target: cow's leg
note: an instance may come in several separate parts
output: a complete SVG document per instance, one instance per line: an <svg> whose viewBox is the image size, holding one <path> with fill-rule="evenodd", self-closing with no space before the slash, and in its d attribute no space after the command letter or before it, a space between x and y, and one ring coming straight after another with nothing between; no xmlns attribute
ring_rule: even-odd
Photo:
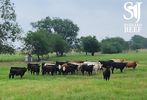
<svg viewBox="0 0 147 100"><path fill-rule="evenodd" d="M51 73L52 77L54 73L52 70Z"/></svg>
<svg viewBox="0 0 147 100"><path fill-rule="evenodd" d="M90 75L92 75L92 71L91 70Z"/></svg>
<svg viewBox="0 0 147 100"><path fill-rule="evenodd" d="M11 78L11 74L9 74L9 80Z"/></svg>
<svg viewBox="0 0 147 100"><path fill-rule="evenodd" d="M58 72L59 75L61 75L60 69Z"/></svg>
<svg viewBox="0 0 147 100"><path fill-rule="evenodd" d="M134 66L133 68L134 70L136 66Z"/></svg>
<svg viewBox="0 0 147 100"><path fill-rule="evenodd" d="M108 76L108 81L110 78L110 76Z"/></svg>
<svg viewBox="0 0 147 100"><path fill-rule="evenodd" d="M20 75L21 79L23 75Z"/></svg>
<svg viewBox="0 0 147 100"><path fill-rule="evenodd" d="M121 67L120 71L123 72L123 69Z"/></svg>
<svg viewBox="0 0 147 100"><path fill-rule="evenodd" d="M81 71L84 76L84 70Z"/></svg>
<svg viewBox="0 0 147 100"><path fill-rule="evenodd" d="M12 75L12 80L14 77L14 75Z"/></svg>
<svg viewBox="0 0 147 100"><path fill-rule="evenodd" d="M112 73L113 75L114 68L113 66L112 68L111 71L112 69Z"/></svg>

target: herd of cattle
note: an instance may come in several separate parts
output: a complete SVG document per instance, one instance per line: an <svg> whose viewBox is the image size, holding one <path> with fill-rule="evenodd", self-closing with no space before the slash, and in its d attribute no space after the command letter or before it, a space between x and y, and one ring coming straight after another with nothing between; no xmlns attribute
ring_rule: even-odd
<svg viewBox="0 0 147 100"><path fill-rule="evenodd" d="M114 73L114 69L120 69L121 72L123 72L123 70L126 66L126 68L131 68L135 69L137 65L137 62L135 61L125 61L121 59L110 59L112 60L104 61L99 61L95 62L87 61L76 61L68 62L70 61L62 62L56 61L56 63L48 63L42 62L41 64L33 63L29 63L27 64L27 68L25 67L11 67L10 69L9 78L14 78L15 74L16 76L20 75L21 79L27 70L33 74L39 75L40 71L42 72L42 75L49 74L53 75L56 74L63 75L74 74L78 74L82 73L84 75L85 71L86 73L87 71L88 75L92 75L93 72L97 73L99 71L103 71L103 77L105 80L109 80L111 72L110 71L111 68L112 72L113 73Z"/></svg>

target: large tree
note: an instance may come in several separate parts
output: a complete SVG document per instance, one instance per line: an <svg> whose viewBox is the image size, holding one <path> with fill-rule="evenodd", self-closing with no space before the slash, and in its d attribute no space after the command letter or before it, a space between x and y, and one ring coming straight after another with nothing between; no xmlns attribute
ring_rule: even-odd
<svg viewBox="0 0 147 100"><path fill-rule="evenodd" d="M147 48L147 38L144 37L139 35L134 35L131 39L130 41L130 45L131 49L135 50L143 48Z"/></svg>
<svg viewBox="0 0 147 100"><path fill-rule="evenodd" d="M52 43L52 47L54 52L56 52L56 55L59 56L63 56L63 53L69 51L69 45L67 43L60 35L56 34L52 34L51 39L52 37L52 41L51 41Z"/></svg>
<svg viewBox="0 0 147 100"><path fill-rule="evenodd" d="M38 31L34 32L30 31L26 34L28 35L24 38L25 43L25 47L26 45L25 49L33 53L34 55L35 53L38 57L38 62L40 60L40 56L43 56L44 54L48 54L51 50L50 46L51 48L51 44L48 39L49 39L49 36L47 32L45 31Z"/></svg>
<svg viewBox="0 0 147 100"><path fill-rule="evenodd" d="M54 18L46 17L46 18L41 20L37 22L32 23L33 28L37 29L38 30L45 30L49 32L55 32L60 35L61 35L64 40L70 45L72 45L75 39L76 39L77 33L79 31L79 27L70 20L68 19Z"/></svg>
<svg viewBox="0 0 147 100"><path fill-rule="evenodd" d="M20 29L19 26L16 21L16 17L14 7L12 3L11 4L10 0L1 0L0 3L0 41L2 42L6 42L6 41L11 39L13 42L17 37L21 36L18 34L20 33Z"/></svg>
<svg viewBox="0 0 147 100"><path fill-rule="evenodd" d="M101 49L102 53L119 53L123 51L123 50L127 50L128 48L128 43L123 39L119 37L113 37L115 38L111 38L103 39L101 43Z"/></svg>
<svg viewBox="0 0 147 100"><path fill-rule="evenodd" d="M21 30L19 27L19 26L16 21L16 17L14 8L14 4L11 3L10 0L0 0L0 45L4 45L3 46L8 48L12 48L13 47L9 46L7 42L9 41L13 41L20 36L19 34ZM0 52L1 51L5 51L7 49L1 48ZM3 49L5 50L2 50Z"/></svg>
<svg viewBox="0 0 147 100"><path fill-rule="evenodd" d="M100 50L100 45L98 41L95 36L91 37L93 36L88 36L86 37L81 37L81 38L83 49L86 53L87 55L87 52L90 52L93 57L94 55L94 53Z"/></svg>

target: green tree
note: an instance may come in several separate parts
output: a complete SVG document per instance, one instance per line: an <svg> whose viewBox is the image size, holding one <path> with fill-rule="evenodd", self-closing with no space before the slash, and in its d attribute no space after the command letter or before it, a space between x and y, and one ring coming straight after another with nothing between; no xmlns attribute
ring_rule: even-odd
<svg viewBox="0 0 147 100"><path fill-rule="evenodd" d="M69 51L69 47L67 43L60 35L56 34L52 34L51 39L52 37L52 47L54 52L56 52L56 55L59 56L63 56L63 53Z"/></svg>
<svg viewBox="0 0 147 100"><path fill-rule="evenodd" d="M15 49L13 48L14 47L7 44L0 44L0 53L3 54L14 54L15 53Z"/></svg>
<svg viewBox="0 0 147 100"><path fill-rule="evenodd" d="M131 39L130 41L130 45L131 49L135 50L143 48L147 48L147 38L144 37L139 35L134 35Z"/></svg>
<svg viewBox="0 0 147 100"><path fill-rule="evenodd" d="M8 42L6 41L11 39L13 41L20 36L19 34L21 31L19 27L19 26L16 21L16 17L15 13L14 6L10 1L11 0L1 0L0 3L0 41L3 42Z"/></svg>
<svg viewBox="0 0 147 100"><path fill-rule="evenodd" d="M34 32L30 31L26 34L28 35L24 38L25 44L25 48L30 51L34 54L37 54L38 58L38 62L40 60L40 56L44 56L42 55L47 54L49 53L50 50L51 52L51 42L49 42L49 36L48 32L44 31L38 31Z"/></svg>
<svg viewBox="0 0 147 100"><path fill-rule="evenodd" d="M0 53L12 53L14 51L13 46L8 45L7 41L8 43L8 41L12 41L12 42L16 40L19 36L20 38L20 34L19 33L21 32L21 28L20 30L19 26L16 21L16 17L14 8L14 4L11 3L10 0L1 0L0 3L0 44L2 47L0 49Z"/></svg>
<svg viewBox="0 0 147 100"><path fill-rule="evenodd" d="M75 39L76 39L77 33L79 31L79 27L70 20L68 19L55 18L51 19L50 17L46 17L46 18L34 23L32 23L33 28L37 29L38 30L45 30L49 32L49 33L51 32L55 32L60 35L61 35L64 40L70 45L72 45Z"/></svg>
<svg viewBox="0 0 147 100"><path fill-rule="evenodd" d="M81 37L81 38L83 49L86 53L86 55L89 51L93 57L94 55L94 53L100 50L100 45L98 41L95 36L91 37L93 36L88 36L86 37Z"/></svg>
<svg viewBox="0 0 147 100"><path fill-rule="evenodd" d="M129 47L127 42L123 39L119 37L114 37L116 38L111 38L103 39L101 43L101 49L102 53L119 53L123 51L128 49Z"/></svg>

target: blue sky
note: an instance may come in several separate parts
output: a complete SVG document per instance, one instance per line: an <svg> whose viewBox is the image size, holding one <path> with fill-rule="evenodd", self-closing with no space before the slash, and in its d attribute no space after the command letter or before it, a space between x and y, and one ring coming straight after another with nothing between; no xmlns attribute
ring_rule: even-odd
<svg viewBox="0 0 147 100"><path fill-rule="evenodd" d="M123 17L124 11L123 6L126 1L136 1L134 0L86 0L10 0L14 3L17 16L17 20L25 32L29 31L27 30L32 30L32 28L30 24L31 22L35 22L39 20L48 16L53 17L67 18L72 20L74 23L78 25L80 29L79 34L79 38L80 36L95 35L99 41L107 37L114 37L118 36L124 38L125 40L129 40L134 34L135 33L124 33L123 29L124 21ZM145 6L146 2L145 0L139 0L137 1L142 1L143 3L141 6L141 19L140 23L144 24L143 25L143 30L137 35L141 35L147 37L147 19L147 15L145 11L147 7Z"/></svg>

